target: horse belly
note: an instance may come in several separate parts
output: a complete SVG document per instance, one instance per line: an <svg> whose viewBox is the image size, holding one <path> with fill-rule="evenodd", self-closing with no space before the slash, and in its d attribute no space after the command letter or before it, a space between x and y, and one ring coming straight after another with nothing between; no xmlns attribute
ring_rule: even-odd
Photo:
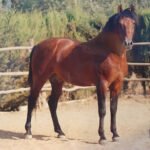
<svg viewBox="0 0 150 150"><path fill-rule="evenodd" d="M65 81L74 85L83 86L91 86L95 84L95 79L93 70L88 66L84 66L76 64L70 66L69 64L69 67L66 63L66 65L62 65L58 70L59 70L58 76L64 81Z"/></svg>

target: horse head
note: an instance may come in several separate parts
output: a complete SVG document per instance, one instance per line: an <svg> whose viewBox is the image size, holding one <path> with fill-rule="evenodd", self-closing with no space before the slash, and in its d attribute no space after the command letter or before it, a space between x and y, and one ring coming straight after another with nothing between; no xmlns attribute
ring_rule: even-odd
<svg viewBox="0 0 150 150"><path fill-rule="evenodd" d="M135 7L132 5L128 8L123 10L122 7L122 5L119 5L118 8L118 13L117 13L110 17L103 30L103 31L108 32L115 32L119 34L120 36L120 38L126 49L131 49L133 45L133 40L132 42L134 34L136 25L138 22L137 15L135 11Z"/></svg>
<svg viewBox="0 0 150 150"><path fill-rule="evenodd" d="M133 44L133 41L132 41L135 30L136 25L138 21L137 18L137 16L135 12L135 8L132 4L130 7L124 10L121 9L121 5L120 7L119 5L120 8L118 8L119 12L118 13L118 23L120 27L120 32L124 41L124 44L127 49L131 49Z"/></svg>

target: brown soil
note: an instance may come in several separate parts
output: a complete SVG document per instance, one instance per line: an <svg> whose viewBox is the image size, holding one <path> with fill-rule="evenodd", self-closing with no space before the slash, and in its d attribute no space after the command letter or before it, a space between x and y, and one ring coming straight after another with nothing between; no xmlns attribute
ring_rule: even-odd
<svg viewBox="0 0 150 150"><path fill-rule="evenodd" d="M118 131L121 137L119 142L112 142L111 137L110 129L109 128L110 124L109 105L109 101L107 101L107 113L105 121L105 130L107 138L107 143L103 146L98 143L99 136L97 132L98 128L98 121L97 104L95 100L82 101L66 103L60 103L58 109L58 114L61 125L63 130L66 134L66 140L58 139L56 134L54 133L52 123L48 109L38 110L33 116L32 125L33 139L29 140L24 139L24 125L26 117L26 111L14 112L0 112L0 150L150 150L150 100L142 97L132 97L128 98L121 98L119 101L119 106L117 116Z"/></svg>

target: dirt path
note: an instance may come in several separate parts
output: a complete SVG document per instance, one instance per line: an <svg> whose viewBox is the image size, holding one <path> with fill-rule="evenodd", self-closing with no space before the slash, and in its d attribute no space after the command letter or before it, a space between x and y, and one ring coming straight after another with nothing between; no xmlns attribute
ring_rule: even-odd
<svg viewBox="0 0 150 150"><path fill-rule="evenodd" d="M59 104L58 113L60 122L68 140L64 141L57 138L55 133L54 133L52 124L48 109L44 109L35 113L37 114L33 116L32 126L33 138L32 140L25 140L23 135L24 131L24 125L26 117L26 111L22 112L0 112L0 150L150 150L150 132L149 134L150 126L150 99L144 99L138 98L134 98L127 100L123 100L123 97L119 102L119 107L117 116L118 126L118 130L121 137L119 142L111 142L111 134L109 130L110 121L109 108L109 102L107 102L107 113L105 121L105 128L107 139L106 145L102 146L97 143L99 137L97 132L98 128L98 123L97 104L95 100L86 101L69 103L70 104Z"/></svg>

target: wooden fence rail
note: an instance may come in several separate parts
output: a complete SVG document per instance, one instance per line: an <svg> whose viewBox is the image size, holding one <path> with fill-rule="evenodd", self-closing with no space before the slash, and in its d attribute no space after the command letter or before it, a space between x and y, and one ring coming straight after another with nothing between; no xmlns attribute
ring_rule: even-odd
<svg viewBox="0 0 150 150"><path fill-rule="evenodd" d="M128 65L135 66L150 66L150 63L136 63L128 62Z"/></svg>
<svg viewBox="0 0 150 150"><path fill-rule="evenodd" d="M0 48L0 52L8 51L17 50L31 50L32 48L32 46L15 46L17 47L12 47ZM132 44L134 45L132 46L140 46L144 45L148 46L149 45L150 47L150 42L137 42Z"/></svg>
<svg viewBox="0 0 150 150"><path fill-rule="evenodd" d="M27 88L23 88L8 90L2 90L0 91L0 95L5 94L10 94L19 92L23 92L30 91L30 89L28 86ZM63 88L62 90L66 92L71 92L76 91L82 89L88 89L95 88L95 86L87 86L85 87L75 86L71 88ZM43 91L50 91L51 90L51 86L49 85L50 86L45 86L40 90Z"/></svg>
<svg viewBox="0 0 150 150"><path fill-rule="evenodd" d="M3 52L15 50L29 50L29 52L32 48L32 46L17 46L19 47L14 47L0 48L0 52ZM28 87L26 88L15 89L9 90L2 90L0 91L0 95L3 94L10 94L18 92L23 92L28 91L31 89ZM19 72L0 72L0 76L24 76L28 75L28 72L23 72L17 71ZM81 86L75 86L71 88L63 88L63 91L70 92L75 91L81 89L85 89L94 88L95 86L79 87ZM150 81L150 79L146 78L134 78L136 79L125 78L126 81ZM150 63L134 63L128 62L128 65L141 66L150 66ZM133 43L133 45L138 45L136 46L143 45L150 45L150 42L142 42L138 43ZM51 90L51 89L50 85L45 85L42 89L42 91L47 91Z"/></svg>
<svg viewBox="0 0 150 150"><path fill-rule="evenodd" d="M146 45L144 46L150 45L150 42L137 42L132 44L134 45L132 46L141 46Z"/></svg>
<svg viewBox="0 0 150 150"><path fill-rule="evenodd" d="M28 75L28 72L0 72L0 76L19 76Z"/></svg>
<svg viewBox="0 0 150 150"><path fill-rule="evenodd" d="M3 52L15 50L31 50L32 48L32 46L19 46L17 47L12 47L0 48L0 52Z"/></svg>

